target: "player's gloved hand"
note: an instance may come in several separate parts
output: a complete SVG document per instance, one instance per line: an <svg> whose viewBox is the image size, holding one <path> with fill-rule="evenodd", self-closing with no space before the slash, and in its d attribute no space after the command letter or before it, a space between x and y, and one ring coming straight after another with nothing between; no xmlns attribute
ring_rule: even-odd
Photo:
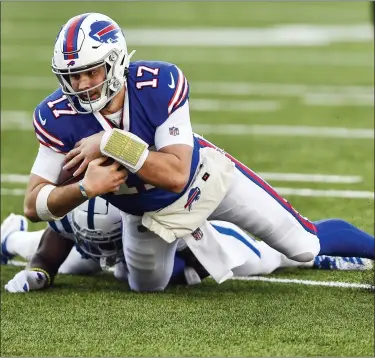
<svg viewBox="0 0 375 358"><path fill-rule="evenodd" d="M14 278L9 281L4 287L6 291L13 293L21 293L28 292L32 290L36 290L41 289L48 285L49 281L45 273L39 271L23 270L15 274Z"/></svg>

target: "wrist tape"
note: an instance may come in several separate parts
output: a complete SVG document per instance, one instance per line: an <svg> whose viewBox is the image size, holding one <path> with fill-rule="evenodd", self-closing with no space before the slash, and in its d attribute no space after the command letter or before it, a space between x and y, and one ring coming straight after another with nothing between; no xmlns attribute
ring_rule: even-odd
<svg viewBox="0 0 375 358"><path fill-rule="evenodd" d="M46 270L39 268L29 268L29 271L39 272L44 274L45 275L45 279L46 281L43 287L47 287L50 286L51 282L51 279L49 274Z"/></svg>
<svg viewBox="0 0 375 358"><path fill-rule="evenodd" d="M131 133L116 128L111 131L105 132L102 138L100 148L103 155L113 158L127 168L133 173L137 172L142 167L148 156L149 152L147 143L137 136Z"/></svg>
<svg viewBox="0 0 375 358"><path fill-rule="evenodd" d="M47 204L48 198L52 190L53 190L57 187L56 186L49 184L46 185L42 187L37 195L36 202L36 211L38 216L41 220L46 221L59 220L63 218L63 215L62 217L58 217L52 214L49 209Z"/></svg>

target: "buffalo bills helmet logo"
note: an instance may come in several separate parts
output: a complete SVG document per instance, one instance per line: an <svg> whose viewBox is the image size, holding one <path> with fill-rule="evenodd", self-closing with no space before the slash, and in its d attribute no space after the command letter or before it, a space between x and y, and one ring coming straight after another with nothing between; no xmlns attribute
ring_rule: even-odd
<svg viewBox="0 0 375 358"><path fill-rule="evenodd" d="M71 61L67 64L67 67L75 65L75 61L73 60Z"/></svg>
<svg viewBox="0 0 375 358"><path fill-rule="evenodd" d="M188 195L188 199L185 205L184 206L185 210L187 207L189 211L191 211L193 203L199 200L201 195L201 191L199 187L196 187L191 189Z"/></svg>
<svg viewBox="0 0 375 358"><path fill-rule="evenodd" d="M93 39L102 43L116 43L118 40L117 33L121 31L119 27L115 24L109 21L97 21L92 24L90 28L91 32L90 30L89 36Z"/></svg>

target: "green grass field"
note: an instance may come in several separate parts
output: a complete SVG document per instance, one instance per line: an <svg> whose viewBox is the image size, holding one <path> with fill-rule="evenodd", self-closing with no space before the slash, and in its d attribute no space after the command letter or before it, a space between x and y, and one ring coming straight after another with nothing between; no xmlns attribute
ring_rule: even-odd
<svg viewBox="0 0 375 358"><path fill-rule="evenodd" d="M134 60L163 60L175 63L183 70L191 85L191 115L194 129L260 173L299 173L308 175L307 181L292 181L284 179L266 179L284 195L298 211L312 220L333 217L342 217L370 233L374 231L374 136L373 129L374 45L369 3L363 2L249 3L147 2L112 3L4 2L1 13L1 164L2 181L1 220L11 212L22 213L24 183L8 179L4 174L29 174L38 146L31 128L33 108L58 85L50 69L53 44L59 28L68 18L83 12L103 12L114 18L125 30L129 50L137 49ZM252 281L246 282L230 281L218 286L209 279L198 287L171 288L161 294L134 294L107 273L92 277L59 276L52 290L22 295L4 293L3 286L20 268L1 266L1 356L374 356L374 293L363 289L327 287ZM374 280L373 272L341 272L298 269L275 273L270 277L306 280L371 284ZM216 37L217 46L198 44L212 27L219 34L224 29L235 29L230 40L238 42L238 46L224 45L225 34ZM151 34L158 29L163 31L164 44L154 44L150 39L139 46L141 29ZM313 181L313 174L358 178L350 182ZM180 45L173 46L167 42L176 34L180 34ZM198 30L189 36L175 29ZM30 230L44 228L42 224L31 224ZM258 32L256 36L245 31L255 27ZM261 39L259 43L245 43L248 39Z"/></svg>

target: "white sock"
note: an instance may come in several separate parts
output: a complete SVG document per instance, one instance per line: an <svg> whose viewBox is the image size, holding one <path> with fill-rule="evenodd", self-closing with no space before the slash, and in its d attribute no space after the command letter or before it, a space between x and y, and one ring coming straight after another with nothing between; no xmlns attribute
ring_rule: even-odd
<svg viewBox="0 0 375 358"><path fill-rule="evenodd" d="M45 230L41 230L39 231L29 232L17 231L10 234L7 239L6 244L6 248L10 255L18 255L25 259L25 260L30 261L32 257L36 252L40 242L42 236Z"/></svg>

